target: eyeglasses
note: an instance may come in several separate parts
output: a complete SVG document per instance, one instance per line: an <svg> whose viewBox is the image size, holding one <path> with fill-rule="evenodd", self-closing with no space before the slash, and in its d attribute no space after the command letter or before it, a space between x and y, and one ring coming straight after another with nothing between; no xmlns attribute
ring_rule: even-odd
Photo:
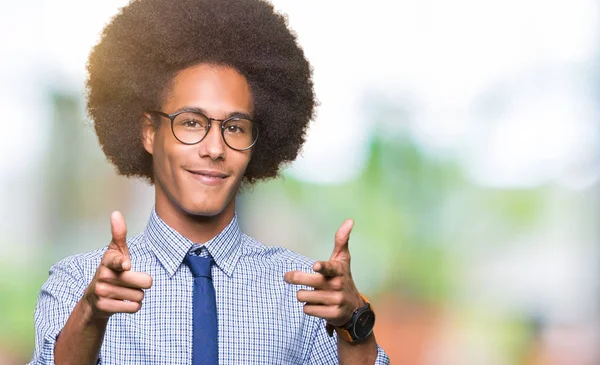
<svg viewBox="0 0 600 365"><path fill-rule="evenodd" d="M256 143L258 136L258 127L252 120L235 116L222 120L208 117L201 112L184 110L171 114L167 114L160 111L149 111L150 114L156 114L170 119L172 132L175 138L180 142L187 145L193 145L199 143L205 138L209 131L213 122L221 122L221 132L224 142L231 148L238 151L248 150Z"/></svg>

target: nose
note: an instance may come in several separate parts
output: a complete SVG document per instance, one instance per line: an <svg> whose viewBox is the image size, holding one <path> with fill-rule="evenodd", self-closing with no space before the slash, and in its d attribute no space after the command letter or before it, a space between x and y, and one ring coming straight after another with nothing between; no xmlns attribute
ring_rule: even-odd
<svg viewBox="0 0 600 365"><path fill-rule="evenodd" d="M208 157L214 160L223 159L225 154L226 146L221 133L221 127L219 122L212 121L211 126L207 134L204 138L199 144L199 151L200 157Z"/></svg>

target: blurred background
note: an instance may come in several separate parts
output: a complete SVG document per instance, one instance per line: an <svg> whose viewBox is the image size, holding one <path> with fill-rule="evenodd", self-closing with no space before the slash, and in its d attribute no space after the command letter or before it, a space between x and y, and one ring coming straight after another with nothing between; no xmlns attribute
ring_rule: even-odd
<svg viewBox="0 0 600 365"><path fill-rule="evenodd" d="M317 259L327 259L333 247L333 234L346 217L356 220L350 243L356 284L373 302L378 313L376 336L395 364L426 365L600 365L600 286L598 208L600 188L600 101L599 2L591 0L432 0L310 1L274 0L276 8L289 15L289 21L314 68L315 86L320 105L301 158L286 169L283 177L248 190L240 198L238 212L245 231L267 244L284 246ZM21 364L30 360L34 344L33 309L50 266L61 258L106 245L110 239L109 213L115 209L124 212L131 236L143 230L153 204L153 189L144 183L119 177L103 156L85 112L84 85L86 55L99 38L100 30L127 0L78 1L72 0L7 0L0 4L0 108L3 118L0 139L0 364Z"/></svg>

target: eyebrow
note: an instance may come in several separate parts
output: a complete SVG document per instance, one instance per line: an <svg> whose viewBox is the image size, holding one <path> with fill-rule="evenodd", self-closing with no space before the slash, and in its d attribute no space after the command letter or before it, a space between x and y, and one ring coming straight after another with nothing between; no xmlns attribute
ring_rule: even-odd
<svg viewBox="0 0 600 365"><path fill-rule="evenodd" d="M183 106L174 111L174 113L186 111L184 112L194 112L203 114L207 116L208 116L208 113L203 109L199 107L185 106ZM247 113L238 111L234 111L226 115L227 116L223 119L226 119L234 117L252 120L252 116ZM213 118L211 119L215 119L217 118Z"/></svg>

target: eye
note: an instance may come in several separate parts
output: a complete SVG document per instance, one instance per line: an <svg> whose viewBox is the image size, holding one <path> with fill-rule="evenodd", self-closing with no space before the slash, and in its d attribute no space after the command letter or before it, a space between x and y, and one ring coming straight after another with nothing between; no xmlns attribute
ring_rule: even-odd
<svg viewBox="0 0 600 365"><path fill-rule="evenodd" d="M201 120L195 119L186 119L179 121L177 124L187 129L202 129L206 128L206 123Z"/></svg>
<svg viewBox="0 0 600 365"><path fill-rule="evenodd" d="M187 127L198 127L199 125L198 121L194 120L188 120L183 122L183 125Z"/></svg>
<svg viewBox="0 0 600 365"><path fill-rule="evenodd" d="M235 125L227 125L226 128L225 127L227 133L230 133L234 134L239 133L243 133L245 132L243 128L241 126Z"/></svg>
<svg viewBox="0 0 600 365"><path fill-rule="evenodd" d="M235 120L230 120L223 125L223 130L226 134L233 135L247 135L252 127L252 122L248 120L244 119L233 119Z"/></svg>

